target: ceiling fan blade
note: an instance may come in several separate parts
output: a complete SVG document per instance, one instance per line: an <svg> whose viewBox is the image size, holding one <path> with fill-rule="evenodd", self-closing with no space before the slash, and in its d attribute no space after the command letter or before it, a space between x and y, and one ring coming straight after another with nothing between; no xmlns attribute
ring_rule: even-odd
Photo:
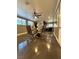
<svg viewBox="0 0 79 59"><path fill-rule="evenodd" d="M42 16L40 15L42 14L38 15L36 16Z"/></svg>

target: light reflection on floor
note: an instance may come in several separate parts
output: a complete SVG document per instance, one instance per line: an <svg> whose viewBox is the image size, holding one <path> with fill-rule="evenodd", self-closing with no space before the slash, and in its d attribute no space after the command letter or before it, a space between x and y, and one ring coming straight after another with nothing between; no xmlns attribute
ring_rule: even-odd
<svg viewBox="0 0 79 59"><path fill-rule="evenodd" d="M24 42L19 43L18 47L19 49L20 50L26 47L27 45L27 41L22 41Z"/></svg>
<svg viewBox="0 0 79 59"><path fill-rule="evenodd" d="M23 42L19 44L19 50L21 50L20 53L19 52L17 57L19 57L16 59L60 59L60 54L61 56L60 52L60 48L56 41L54 39L56 38L52 37L51 36L51 35L47 33L45 33L45 35L37 39L31 41L29 38L27 41L27 38L25 42L24 40ZM29 41L30 41L30 42L29 43Z"/></svg>

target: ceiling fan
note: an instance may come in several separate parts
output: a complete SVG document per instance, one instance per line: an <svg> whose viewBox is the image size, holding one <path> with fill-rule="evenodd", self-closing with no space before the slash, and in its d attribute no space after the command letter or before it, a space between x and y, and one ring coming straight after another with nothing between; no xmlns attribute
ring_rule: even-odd
<svg viewBox="0 0 79 59"><path fill-rule="evenodd" d="M38 14L34 8L33 11L34 9L33 16L39 18L41 16L42 16L39 12Z"/></svg>
<svg viewBox="0 0 79 59"><path fill-rule="evenodd" d="M36 9L33 9L34 13L33 11L33 18L38 18L43 15L41 15L41 14L36 12ZM31 3L27 2L26 1L26 5L29 5Z"/></svg>

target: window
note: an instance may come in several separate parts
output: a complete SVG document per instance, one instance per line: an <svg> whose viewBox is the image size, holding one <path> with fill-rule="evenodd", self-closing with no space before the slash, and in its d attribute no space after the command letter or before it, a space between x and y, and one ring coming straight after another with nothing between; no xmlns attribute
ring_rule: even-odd
<svg viewBox="0 0 79 59"><path fill-rule="evenodd" d="M32 21L28 21L28 25L33 26L33 22Z"/></svg>
<svg viewBox="0 0 79 59"><path fill-rule="evenodd" d="M26 25L26 20L19 18L17 18L17 25Z"/></svg>
<svg viewBox="0 0 79 59"><path fill-rule="evenodd" d="M47 24L46 28L47 27L48 28L49 27L53 27L53 24Z"/></svg>

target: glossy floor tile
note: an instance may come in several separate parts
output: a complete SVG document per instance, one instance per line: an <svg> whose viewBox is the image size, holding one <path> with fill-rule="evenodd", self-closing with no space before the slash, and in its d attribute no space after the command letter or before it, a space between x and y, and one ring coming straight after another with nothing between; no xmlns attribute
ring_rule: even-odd
<svg viewBox="0 0 79 59"><path fill-rule="evenodd" d="M61 59L61 49L56 40L52 32L52 34L50 33L43 33L41 36L41 37L33 39L31 39L27 40L27 38L22 44L21 42L20 47L18 44L19 49L18 47L17 54L17 59ZM22 46L22 47L21 48L21 46Z"/></svg>

